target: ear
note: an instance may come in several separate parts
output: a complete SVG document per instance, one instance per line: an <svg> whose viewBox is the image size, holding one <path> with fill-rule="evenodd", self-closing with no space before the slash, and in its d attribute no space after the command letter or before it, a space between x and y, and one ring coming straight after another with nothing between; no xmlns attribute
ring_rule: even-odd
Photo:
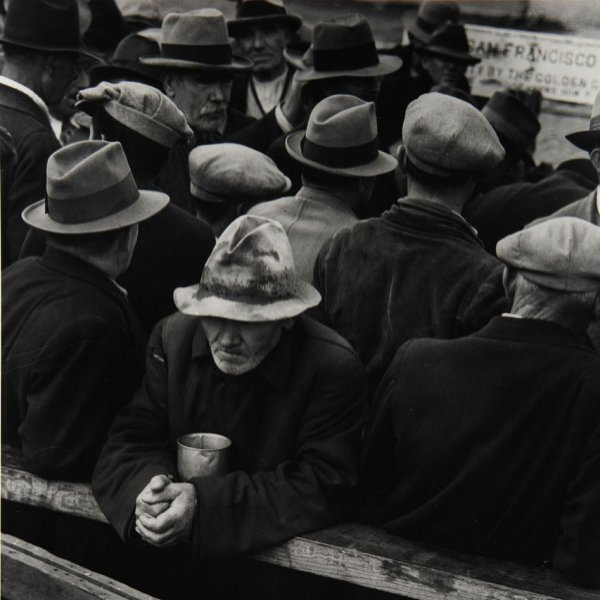
<svg viewBox="0 0 600 600"><path fill-rule="evenodd" d="M399 166L403 173L407 173L408 160L405 148L403 144L399 144L397 152L397 157Z"/></svg>
<svg viewBox="0 0 600 600"><path fill-rule="evenodd" d="M590 152L589 157L590 155L590 160L592 163L595 169L600 173L600 147L596 147Z"/></svg>
<svg viewBox="0 0 600 600"><path fill-rule="evenodd" d="M172 100L175 96L175 91L173 83L174 79L174 75L172 73L168 73L163 76L163 85L164 91L166 96Z"/></svg>

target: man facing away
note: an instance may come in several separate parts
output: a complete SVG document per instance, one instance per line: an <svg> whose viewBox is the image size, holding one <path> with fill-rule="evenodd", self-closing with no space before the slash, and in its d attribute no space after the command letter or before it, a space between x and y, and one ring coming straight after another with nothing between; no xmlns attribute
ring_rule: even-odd
<svg viewBox="0 0 600 600"><path fill-rule="evenodd" d="M380 217L357 223L354 227L340 231L324 245L315 265L314 280L323 297L322 309L326 322L347 339L356 350L367 369L373 392L399 346L410 337L458 337L477 330L492 316L501 312L505 301L501 280L501 264L485 251L475 231L459 213L474 189L476 177L490 169L502 159L503 149L493 129L477 109L465 102L446 95L431 93L422 96L409 105L403 129L403 145L399 161L408 175L408 194Z"/></svg>
<svg viewBox="0 0 600 600"><path fill-rule="evenodd" d="M199 285L175 289L174 296L179 312L158 324L148 345L145 380L130 404L119 413L95 470L92 487L101 508L122 538L129 539L136 533L145 541L161 547L189 541L196 557L207 558L235 554L275 544L300 533L323 527L347 516L348 500L355 483L360 438L362 406L366 395L365 372L347 343L333 332L300 314L320 301L319 293L309 284L296 278L291 248L282 227L276 221L248 215L237 219L223 232L205 266ZM179 481L177 474L177 438L192 431L223 434L232 441L231 469L228 473Z"/></svg>
<svg viewBox="0 0 600 600"><path fill-rule="evenodd" d="M581 585L600 586L600 485L598 474L600 459L600 359L585 336L588 324L600 317L600 228L573 217L554 218L502 239L496 253L507 264L503 280L512 303L511 312L495 318L478 332L458 340L414 339L402 345L381 383L367 427L363 458L363 477L374 511L371 517L391 532L466 551L537 564L550 564Z"/></svg>

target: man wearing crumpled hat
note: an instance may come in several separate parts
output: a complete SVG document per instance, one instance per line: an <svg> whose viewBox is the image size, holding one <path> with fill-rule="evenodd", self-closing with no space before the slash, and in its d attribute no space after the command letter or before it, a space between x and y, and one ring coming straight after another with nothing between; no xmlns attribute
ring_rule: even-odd
<svg viewBox="0 0 600 600"><path fill-rule="evenodd" d="M401 346L382 383L367 425L362 472L376 511L375 519L391 532L464 551L554 567L579 584L600 587L600 480L597 473L600 460L600 358L593 350L586 335L587 325L600 317L600 228L577 218L565 217L552 219L506 237L498 243L497 254L505 264L504 283L512 304L511 312L495 318L477 333L458 340L414 339Z"/></svg>
<svg viewBox="0 0 600 600"><path fill-rule="evenodd" d="M347 502L355 483L360 440L362 406L366 395L365 372L348 344L332 331L301 314L321 301L316 289L296 277L291 247L283 229L276 221L248 215L236 219L222 234L205 266L199 285L175 289L174 298L179 312L158 324L148 345L145 380L129 406L118 415L94 472L92 487L99 504L121 537L129 538L136 532L145 541L159 547L190 541L195 557L209 558L240 553L275 544L306 531L321 528L347 516ZM182 482L177 479L176 449L178 436L193 432L210 432L224 435L232 441L231 470L225 475L213 475Z"/></svg>

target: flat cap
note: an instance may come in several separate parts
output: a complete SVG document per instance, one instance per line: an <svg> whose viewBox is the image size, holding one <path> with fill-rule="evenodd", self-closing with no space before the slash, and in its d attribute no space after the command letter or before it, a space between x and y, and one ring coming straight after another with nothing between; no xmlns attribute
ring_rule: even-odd
<svg viewBox="0 0 600 600"><path fill-rule="evenodd" d="M403 143L409 160L420 170L433 175L444 177L456 176L487 172L496 166L503 158L505 153L497 135L488 121L474 106L460 99L439 93L429 93L421 96L408 105L403 126Z"/></svg>
<svg viewBox="0 0 600 600"><path fill-rule="evenodd" d="M273 160L264 154L246 146L230 143L215 144L199 146L193 149L189 156L189 163L191 183L191 193L194 197L210 202L235 204L249 200L267 200L279 197L290 189L291 181L277 167Z"/></svg>
<svg viewBox="0 0 600 600"><path fill-rule="evenodd" d="M560 217L547 220L510 235L499 241L496 248L498 258L508 265L520 271L525 278L536 284L560 291L573 292L600 291L600 227L582 219L571 217Z"/></svg>
<svg viewBox="0 0 600 600"><path fill-rule="evenodd" d="M78 95L77 108L93 116L96 111L101 108L117 121L130 129L159 144L171 148L182 139L192 138L193 133L187 122L183 113L168 97L152 86L137 82L124 81L117 83L102 82L97 86L81 90Z"/></svg>

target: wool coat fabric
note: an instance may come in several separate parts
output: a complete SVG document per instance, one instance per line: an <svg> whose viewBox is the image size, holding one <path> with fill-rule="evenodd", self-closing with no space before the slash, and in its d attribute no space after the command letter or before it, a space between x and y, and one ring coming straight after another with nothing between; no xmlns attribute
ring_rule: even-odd
<svg viewBox="0 0 600 600"><path fill-rule="evenodd" d="M94 473L92 488L101 508L122 538L130 537L136 498L153 476L159 474L176 475L177 438L183 434L202 431L223 434L232 440L231 471L226 475L191 479L198 496L192 536L193 553L201 559L229 555L279 543L300 533L324 527L347 516L348 500L356 483L363 407L366 394L365 372L347 343L332 331L302 315L258 367L240 376L224 375L215 365L199 318L176 314L158 324L148 345L145 378L133 401L118 414Z"/></svg>
<svg viewBox="0 0 600 600"><path fill-rule="evenodd" d="M131 399L141 379L145 338L142 329L123 292L99 270L71 255L48 248L42 257L19 260L3 272L2 325L2 433L4 442L21 449L25 465L28 470L50 479L85 479L89 477L116 411Z"/></svg>
<svg viewBox="0 0 600 600"><path fill-rule="evenodd" d="M317 256L323 244L333 236L337 231L355 224L359 220L352 210L337 196L324 189L305 185L300 190L296 196L283 198L258 204L249 210L248 214L271 218L281 223L287 234L292 248L297 275L306 281L312 282L314 266Z"/></svg>
<svg viewBox="0 0 600 600"><path fill-rule="evenodd" d="M46 191L46 164L50 155L60 148L60 144L52 130L47 116L36 103L22 92L0 84L0 125L9 131L12 136L17 155L2 175L3 183L2 188L4 196L1 203L2 237L2 267L8 266L17 259L28 228L21 218L22 211L29 205L45 197Z"/></svg>
<svg viewBox="0 0 600 600"><path fill-rule="evenodd" d="M600 462L600 357L569 331L549 321L498 317L474 335L455 340L414 339L402 346L383 379L366 430L362 468L363 480L375 510L370 517L390 532L442 546L529 563L552 565L581 584L600 586L600 480L597 473Z"/></svg>
<svg viewBox="0 0 600 600"><path fill-rule="evenodd" d="M314 283L324 298L321 307L325 322L348 340L365 364L373 392L400 345L412 337L455 338L476 331L492 317L504 311L507 302L502 284L502 264L485 251L473 228L458 214L439 204L430 201L404 198L379 218L370 219L338 233L322 247L315 266Z"/></svg>

